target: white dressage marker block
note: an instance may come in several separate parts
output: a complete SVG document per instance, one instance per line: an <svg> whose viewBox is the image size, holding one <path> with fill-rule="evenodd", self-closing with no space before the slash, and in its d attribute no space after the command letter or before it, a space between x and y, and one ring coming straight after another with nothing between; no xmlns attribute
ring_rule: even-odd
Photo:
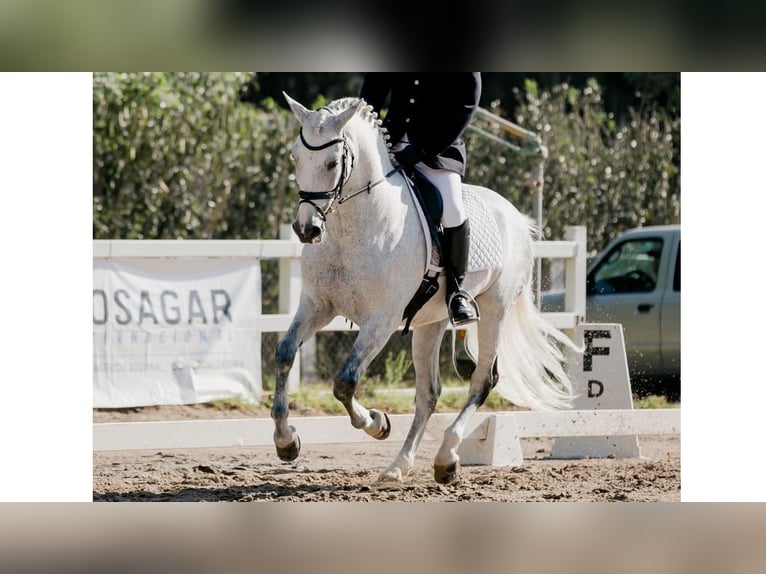
<svg viewBox="0 0 766 574"><path fill-rule="evenodd" d="M576 410L625 409L629 410L633 408L632 394L623 333L622 324L579 324L575 330L575 342L584 346L584 354L572 354L569 365L569 373L574 383L576 396L572 408ZM570 459L611 457L618 458L637 458L641 456L637 435L572 437L562 436L555 440L551 454L552 458Z"/></svg>
<svg viewBox="0 0 766 574"><path fill-rule="evenodd" d="M494 415L490 415L471 433L464 440L457 450L462 464L471 465L507 466L514 467L523 465L523 456L516 416L503 417Z"/></svg>
<svg viewBox="0 0 766 574"><path fill-rule="evenodd" d="M605 435L612 435L616 438L633 435L676 435L680 433L680 409L594 409L545 412L535 411L517 411L492 413L485 416L457 449L462 463L468 465L519 466L523 465L520 438L535 437L556 437L601 438Z"/></svg>

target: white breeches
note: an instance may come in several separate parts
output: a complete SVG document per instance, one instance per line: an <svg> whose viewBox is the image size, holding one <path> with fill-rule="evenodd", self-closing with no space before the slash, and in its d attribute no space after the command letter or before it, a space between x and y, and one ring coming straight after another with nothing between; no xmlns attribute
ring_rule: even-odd
<svg viewBox="0 0 766 574"><path fill-rule="evenodd" d="M462 190L462 179L459 174L448 170L439 170L430 168L421 162L414 167L426 176L439 190L443 200L443 205L442 226L446 228L456 227L462 224L467 218L467 214L463 203Z"/></svg>
<svg viewBox="0 0 766 574"><path fill-rule="evenodd" d="M462 179L459 174L448 170L433 169L420 162L414 167L431 181L440 191L443 201L443 213L441 223L444 228L450 228L460 226L467 218L467 213L464 206L462 194ZM391 150L398 151L404 148L409 142L407 134Z"/></svg>

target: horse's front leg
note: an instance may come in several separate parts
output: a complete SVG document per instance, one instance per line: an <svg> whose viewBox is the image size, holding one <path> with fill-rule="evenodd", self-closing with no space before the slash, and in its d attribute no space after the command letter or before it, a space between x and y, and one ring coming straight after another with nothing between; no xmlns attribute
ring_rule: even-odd
<svg viewBox="0 0 766 574"><path fill-rule="evenodd" d="M333 394L343 404L349 414L352 426L362 429L368 434L374 438L382 440L389 436L391 428L390 420L386 414L374 409L369 410L357 402L355 394L361 376L371 362L381 351L398 325L392 323L389 318L369 320L360 325L360 332L356 339L349 356L335 379Z"/></svg>
<svg viewBox="0 0 766 574"><path fill-rule="evenodd" d="M413 330L412 353L416 377L415 415L406 439L398 455L388 468L380 476L378 481L400 481L410 473L414 465L416 451L425 431L429 419L435 410L441 391L439 360L439 352L441 344L448 322L446 320L440 323L430 324Z"/></svg>
<svg viewBox="0 0 766 574"><path fill-rule="evenodd" d="M271 416L275 424L274 441L279 458L284 461L292 461L298 457L300 450L300 440L294 428L288 424L288 416L289 412L287 392L287 379L294 362L298 349L303 342L312 336L332 319L333 315L331 311L317 307L307 297L302 297L300 305L285 337L280 340L276 348L276 369L275 388Z"/></svg>

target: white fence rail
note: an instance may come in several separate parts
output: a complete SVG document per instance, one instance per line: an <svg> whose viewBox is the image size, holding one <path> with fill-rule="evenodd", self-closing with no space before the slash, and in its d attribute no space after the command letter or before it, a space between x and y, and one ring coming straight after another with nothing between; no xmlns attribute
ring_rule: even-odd
<svg viewBox="0 0 766 574"><path fill-rule="evenodd" d="M588 410L553 412L518 411L512 412L475 413L469 423L459 453L462 463L495 466L519 466L524 464L520 439L531 437L570 437L575 436L680 435L680 409L640 409L636 410ZM155 450L162 449L273 446L273 421L268 418L243 419L115 423L94 424L94 451ZM292 421L300 433L304 444L320 444L376 442L371 437L351 426L347 416L325 416L321 417L294 417ZM455 413L442 413L432 415L422 441L441 441L446 428L454 421ZM392 430L389 440L404 441L414 415L390 415Z"/></svg>
<svg viewBox="0 0 766 574"><path fill-rule="evenodd" d="M473 415L466 430L466 440L489 440L491 432L490 425L492 420L511 420L515 423L512 438L577 436L680 435L680 409L616 409L612 410L579 410L552 412L522 411L494 412L478 412ZM269 418L157 421L94 424L94 451L247 446L273 446L274 422ZM301 434L302 444L313 444L377 442L365 433L352 427L347 416L329 416L307 417L293 416L291 420ZM441 441L448 426L453 423L457 413L437 413L431 416L423 440ZM388 415L393 424L389 441L405 441L414 414Z"/></svg>
<svg viewBox="0 0 766 574"><path fill-rule="evenodd" d="M282 235L287 239L274 240L93 240L93 259L168 258L231 258L280 259L279 282L279 313L259 315L258 326L261 332L286 332L298 305L302 287L302 279L300 261L303 245L294 239L288 239L292 234L287 225ZM533 245L536 258L564 259L566 263L565 286L566 292L564 312L544 313L545 318L560 329L570 330L585 319L586 300L585 295L587 246L586 241L587 234L585 226L574 226L567 229L565 239L560 241L538 241ZM342 331L359 328L350 325L343 317L337 317L321 330L326 331ZM291 372L289 386L290 390L297 390L300 373L299 369L300 361L296 360L295 366Z"/></svg>
<svg viewBox="0 0 766 574"><path fill-rule="evenodd" d="M302 282L300 261L303 245L296 241L285 240L93 240L93 259L128 258L187 258L192 257L215 258L219 257L236 258L281 259L280 276L280 314L265 314L260 317L263 332L284 332L288 328L299 299ZM567 295L564 312L544 313L545 317L556 326L563 329L571 329L585 318L585 297L586 239L585 227L568 227L566 241L537 241L534 246L535 256L541 258L566 259L566 291ZM348 322L339 317L322 329L329 331L350 329Z"/></svg>

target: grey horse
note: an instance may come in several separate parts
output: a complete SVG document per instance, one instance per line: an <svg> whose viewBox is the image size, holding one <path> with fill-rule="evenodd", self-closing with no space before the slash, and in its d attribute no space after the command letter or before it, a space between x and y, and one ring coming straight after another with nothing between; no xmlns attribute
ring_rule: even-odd
<svg viewBox="0 0 766 574"><path fill-rule="evenodd" d="M285 337L277 343L275 392L271 415L275 425L274 440L279 458L290 462L300 454L300 438L288 421L287 379L300 345L337 316L343 316L360 327L352 349L334 380L334 396L346 407L352 425L378 440L387 438L392 427L386 413L366 408L355 399L355 390L364 371L401 325L404 309L418 289L431 260L426 235L407 178L393 166L385 132L375 111L360 98L341 98L314 112L284 94L301 127L290 153L301 198L293 228L304 245L302 257L303 289L299 306ZM565 409L572 399L572 384L563 367L565 346L576 348L564 334L545 321L534 304L531 288L535 223L498 194L484 187L463 185L473 227L479 230L472 242L472 252L464 287L477 300L482 318L467 329L466 343L475 360L467 401L445 433L434 462L434 479L446 485L459 476L458 450L470 417L484 402L492 388L516 405L532 409ZM379 481L402 481L413 468L416 451L440 395L439 350L449 322L444 296L432 297L412 320L412 356L416 377L415 415L404 444L392 463L380 474ZM444 292L444 277L439 277L440 294Z"/></svg>

